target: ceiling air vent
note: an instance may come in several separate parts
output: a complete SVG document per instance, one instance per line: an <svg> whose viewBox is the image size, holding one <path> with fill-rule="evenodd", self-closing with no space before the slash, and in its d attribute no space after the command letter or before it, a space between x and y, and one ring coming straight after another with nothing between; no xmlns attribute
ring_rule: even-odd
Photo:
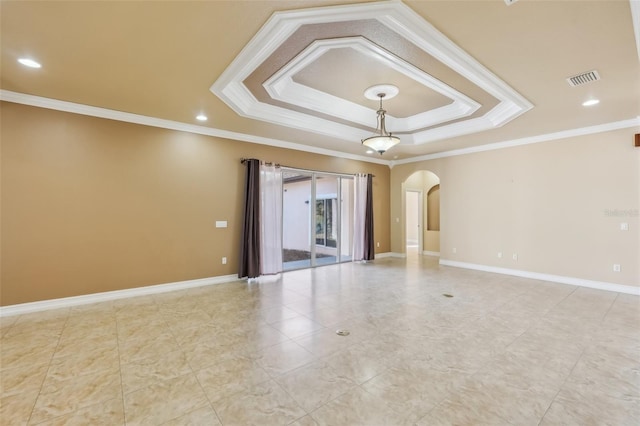
<svg viewBox="0 0 640 426"><path fill-rule="evenodd" d="M581 74L569 77L566 79L570 86L574 87L588 83L600 80L600 77L597 71L593 70L588 72L582 73Z"/></svg>

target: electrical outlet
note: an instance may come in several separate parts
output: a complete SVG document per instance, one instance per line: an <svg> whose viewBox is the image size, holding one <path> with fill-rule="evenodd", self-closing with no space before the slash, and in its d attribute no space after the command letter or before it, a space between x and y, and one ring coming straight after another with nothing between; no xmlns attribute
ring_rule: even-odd
<svg viewBox="0 0 640 426"><path fill-rule="evenodd" d="M222 264L227 264L227 257L222 257Z"/></svg>
<svg viewBox="0 0 640 426"><path fill-rule="evenodd" d="M613 271L616 272L620 272L621 270L621 265L619 264L613 264Z"/></svg>
<svg viewBox="0 0 640 426"><path fill-rule="evenodd" d="M628 231L629 229L628 223L620 223L620 230L623 231Z"/></svg>
<svg viewBox="0 0 640 426"><path fill-rule="evenodd" d="M503 253L502 252L498 252L497 255L498 258L502 258L503 257Z"/></svg>
<svg viewBox="0 0 640 426"><path fill-rule="evenodd" d="M380 246L380 244L378 241L377 243L377 248L381 247Z"/></svg>
<svg viewBox="0 0 640 426"><path fill-rule="evenodd" d="M453 254L457 253L457 249L456 248L452 248L452 253L455 253Z"/></svg>
<svg viewBox="0 0 640 426"><path fill-rule="evenodd" d="M519 254L515 253L512 255L512 259L515 261L519 260L518 259L518 255Z"/></svg>

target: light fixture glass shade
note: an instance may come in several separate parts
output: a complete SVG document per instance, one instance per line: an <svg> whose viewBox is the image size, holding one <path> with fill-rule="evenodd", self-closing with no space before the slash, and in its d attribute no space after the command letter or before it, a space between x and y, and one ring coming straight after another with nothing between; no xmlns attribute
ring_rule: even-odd
<svg viewBox="0 0 640 426"><path fill-rule="evenodd" d="M379 93L378 96L380 99L380 106L377 115L378 121L376 130L378 134L362 140L362 144L376 151L381 155L389 149L400 142L399 138L386 131L385 120L385 111L382 106L382 100L385 96L385 93Z"/></svg>
<svg viewBox="0 0 640 426"><path fill-rule="evenodd" d="M362 141L363 145L364 145L378 152L382 155L386 151L400 142L400 139L395 136L390 135L386 136L374 136L367 138Z"/></svg>

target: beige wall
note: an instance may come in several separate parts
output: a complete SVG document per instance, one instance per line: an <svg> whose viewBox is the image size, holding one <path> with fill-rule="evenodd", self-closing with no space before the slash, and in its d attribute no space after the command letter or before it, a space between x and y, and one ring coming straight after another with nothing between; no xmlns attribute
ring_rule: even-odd
<svg viewBox="0 0 640 426"><path fill-rule="evenodd" d="M395 218L402 218L402 183L417 170L429 170L440 176L441 216L441 259L635 286L640 286L640 226L638 214L640 194L640 148L633 147L633 137L640 129L628 129L516 147L395 166L391 174L392 252L403 252L402 223L397 223ZM621 264L622 272L612 272L613 263ZM629 231L620 231L621 222L629 223ZM512 253L518 253L518 261L512 259ZM497 252L503 252L503 259L497 257Z"/></svg>
<svg viewBox="0 0 640 426"><path fill-rule="evenodd" d="M374 200L375 238L380 244L376 252L389 252L389 187L390 169L386 166L114 121L1 102L1 185L2 195L1 218L1 262L0 305L7 305L237 273L244 168L239 161L241 157L253 157L294 167L345 173L365 172L374 174ZM229 228L215 229L215 220L228 220ZM224 255L230 260L226 266L220 263Z"/></svg>

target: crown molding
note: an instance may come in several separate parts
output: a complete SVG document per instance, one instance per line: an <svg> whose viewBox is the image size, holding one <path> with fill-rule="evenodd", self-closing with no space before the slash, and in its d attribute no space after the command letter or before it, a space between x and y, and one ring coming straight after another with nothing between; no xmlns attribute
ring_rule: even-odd
<svg viewBox="0 0 640 426"><path fill-rule="evenodd" d="M488 144L466 148L419 156L401 160L397 160L391 161L390 167L397 165L413 163L448 157L502 149L507 148L575 137L640 126L640 115L638 117L631 119L580 128L523 138Z"/></svg>
<svg viewBox="0 0 640 426"><path fill-rule="evenodd" d="M351 154L338 151L321 148L270 138L191 124L97 107L4 90L0 90L0 101L5 101L49 109L89 116L173 130L233 140L277 147L336 157L377 164L388 165L388 160Z"/></svg>
<svg viewBox="0 0 640 426"><path fill-rule="evenodd" d="M447 151L399 160L385 160L380 158L360 156L271 138L267 138L185 123L91 106L4 90L0 90L0 101L10 102L66 112L131 123L216 137L307 152L378 164L386 165L392 168L397 165L408 164L442 158L508 148L586 135L635 127L640 127L640 117L597 125L493 143L472 147Z"/></svg>

